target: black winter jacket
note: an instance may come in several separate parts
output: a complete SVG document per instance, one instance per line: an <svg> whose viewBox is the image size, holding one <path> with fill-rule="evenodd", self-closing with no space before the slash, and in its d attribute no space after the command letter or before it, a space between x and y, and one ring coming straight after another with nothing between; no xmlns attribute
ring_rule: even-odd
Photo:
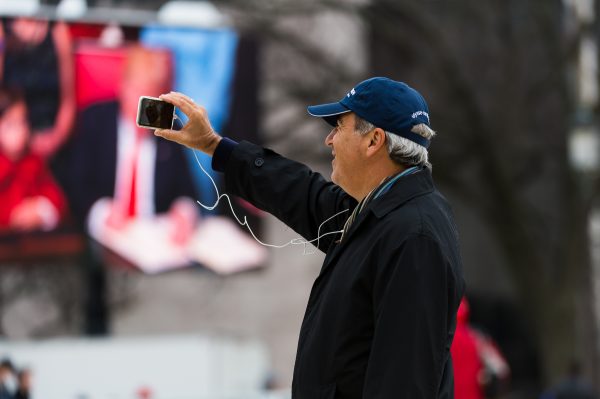
<svg viewBox="0 0 600 399"><path fill-rule="evenodd" d="M400 178L387 193L371 202L359 215L340 244L340 234L325 236L318 241L318 248L327 253L321 271L313 286L300 332L292 388L293 399L374 398L453 398L453 375L449 351L455 327L455 316L464 288L457 232L448 203L434 187L430 171L425 170ZM308 240L316 238L320 223L345 208L349 210L321 227L321 233L340 230L357 202L340 188L305 166L247 142L241 142L231 153L225 167L226 190L247 200L259 208L271 213Z"/></svg>

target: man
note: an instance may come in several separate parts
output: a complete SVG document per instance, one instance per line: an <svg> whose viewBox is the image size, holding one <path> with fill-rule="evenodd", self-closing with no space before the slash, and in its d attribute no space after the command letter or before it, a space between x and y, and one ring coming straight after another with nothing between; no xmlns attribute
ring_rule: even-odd
<svg viewBox="0 0 600 399"><path fill-rule="evenodd" d="M124 225L128 220L138 217L149 217L169 211L172 218L178 220L176 207L186 202L180 198L188 198L186 208L193 207L194 189L182 148L173 143L155 139L149 130L136 126L138 100L141 95L157 96L171 87L172 67L170 52L136 46L129 50L125 62L118 101L97 103L84 110L78 119L72 158L72 188L71 199L73 211L79 221L83 222L95 208L101 198L111 198L109 223L114 227Z"/></svg>
<svg viewBox="0 0 600 399"><path fill-rule="evenodd" d="M110 238L131 226L131 222L139 219L152 220L156 215L167 214L171 227L170 239L173 244L184 245L193 232L196 210L192 198L196 197L182 147L172 143L155 138L148 129L143 129L136 126L138 100L141 95L156 96L171 88L173 70L170 53L162 50L133 46L128 51L125 62L117 100L97 103L83 110L78 117L71 153L70 182L67 192L73 214L78 222L88 233ZM104 257L98 256L97 245L91 240L86 256L85 268L89 291L86 313L86 332L92 334L106 334L109 330L105 297L105 285L107 269L103 267ZM147 246L146 252L154 250L152 246Z"/></svg>
<svg viewBox="0 0 600 399"><path fill-rule="evenodd" d="M240 196L262 209L272 213L307 239L315 238L322 222L339 212L349 210L324 224L321 232L341 230L340 234L321 236L317 246L327 254L321 271L313 286L300 333L291 396L298 399L333 398L453 398L453 377L449 351L455 326L455 315L464 290L457 234L448 203L433 186L427 150L433 132L430 128L427 104L418 92L403 83L384 78L372 78L357 85L340 102L307 108L311 114L335 126L324 142L332 149L332 183L303 165L246 142L238 143L219 136L212 130L204 109L179 92L161 96L188 114L189 120L181 131L159 130L154 134L203 151L213 157L213 168L224 172L227 192Z"/></svg>

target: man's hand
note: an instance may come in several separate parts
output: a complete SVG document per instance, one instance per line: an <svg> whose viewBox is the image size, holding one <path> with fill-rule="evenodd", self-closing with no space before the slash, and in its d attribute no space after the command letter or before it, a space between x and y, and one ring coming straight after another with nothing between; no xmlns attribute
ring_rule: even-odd
<svg viewBox="0 0 600 399"><path fill-rule="evenodd" d="M159 129L155 130L154 134L161 137L204 152L212 156L221 138L213 129L208 118L206 110L202 107L194 103L192 99L180 93L174 92L161 95L160 99L171 103L180 109L188 117L188 121L180 131L165 129Z"/></svg>

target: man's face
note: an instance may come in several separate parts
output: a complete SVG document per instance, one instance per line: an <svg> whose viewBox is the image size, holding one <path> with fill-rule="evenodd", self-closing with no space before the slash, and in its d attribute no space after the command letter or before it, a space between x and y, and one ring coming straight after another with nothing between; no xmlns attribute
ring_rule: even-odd
<svg viewBox="0 0 600 399"><path fill-rule="evenodd" d="M156 51L137 49L133 49L129 55L125 68L120 90L120 104L122 116L135 123L139 99L140 96L144 96L157 97L161 94L168 92L170 88L171 70L171 64L170 59L167 53Z"/></svg>
<svg viewBox="0 0 600 399"><path fill-rule="evenodd" d="M359 172L361 171L364 159L361 150L361 144L366 139L355 131L355 114L351 112L342 115L338 118L337 125L329 134L325 140L325 144L331 148L333 157L331 178L333 182L343 188L346 192L351 193L360 179Z"/></svg>
<svg viewBox="0 0 600 399"><path fill-rule="evenodd" d="M132 76L123 83L120 95L121 107L125 117L133 121L135 121L140 96L147 96L156 97L168 90L168 86L140 71L140 75Z"/></svg>

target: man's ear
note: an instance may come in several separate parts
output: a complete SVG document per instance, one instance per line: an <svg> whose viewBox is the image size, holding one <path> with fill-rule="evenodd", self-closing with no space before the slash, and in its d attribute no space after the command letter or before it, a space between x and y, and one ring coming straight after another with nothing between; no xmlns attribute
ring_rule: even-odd
<svg viewBox="0 0 600 399"><path fill-rule="evenodd" d="M384 130L380 128L375 128L370 134L367 150L367 155L371 155L377 153L380 149L386 145L386 136Z"/></svg>

